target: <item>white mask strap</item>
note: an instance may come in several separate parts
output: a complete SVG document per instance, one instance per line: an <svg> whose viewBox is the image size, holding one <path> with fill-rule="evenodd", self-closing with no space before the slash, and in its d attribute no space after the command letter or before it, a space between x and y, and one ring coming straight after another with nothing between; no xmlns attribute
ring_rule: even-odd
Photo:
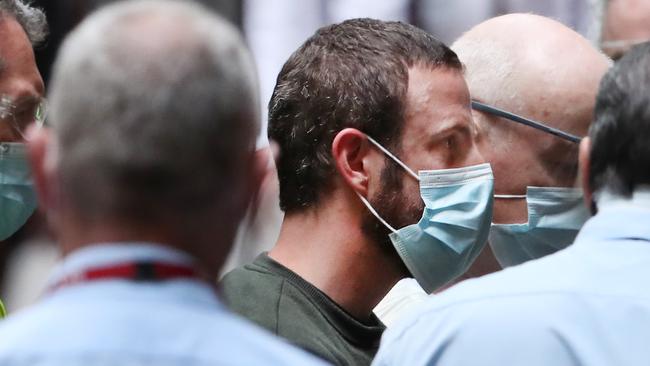
<svg viewBox="0 0 650 366"><path fill-rule="evenodd" d="M382 218L370 204L365 197L364 197L357 192L355 192L371 213L383 224L390 230L394 233L397 233L397 230L395 229Z"/></svg>
<svg viewBox="0 0 650 366"><path fill-rule="evenodd" d="M494 198L499 199L525 199L526 197L526 195L500 195L496 194L495 193Z"/></svg>
<svg viewBox="0 0 650 366"><path fill-rule="evenodd" d="M410 168L395 156L389 151L371 137L367 135L366 136L371 143L372 143L379 149L393 160L404 169L408 172L407 173L417 180L419 181L420 180L417 174L413 172Z"/></svg>

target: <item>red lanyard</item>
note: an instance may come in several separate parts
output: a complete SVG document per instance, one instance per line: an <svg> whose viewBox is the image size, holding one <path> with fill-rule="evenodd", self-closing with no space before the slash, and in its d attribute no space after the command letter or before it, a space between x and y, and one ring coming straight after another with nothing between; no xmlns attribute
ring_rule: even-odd
<svg viewBox="0 0 650 366"><path fill-rule="evenodd" d="M141 282L157 282L178 279L196 279L200 278L196 270L191 266L152 261L137 261L133 262L123 263L91 268L83 272L76 273L68 276L59 281L49 288L47 292L52 292L62 287L87 282L92 282L102 280L122 279Z"/></svg>

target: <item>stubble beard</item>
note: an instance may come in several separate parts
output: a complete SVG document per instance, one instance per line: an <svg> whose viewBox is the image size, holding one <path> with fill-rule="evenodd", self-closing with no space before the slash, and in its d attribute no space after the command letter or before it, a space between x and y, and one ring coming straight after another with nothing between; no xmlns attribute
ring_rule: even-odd
<svg viewBox="0 0 650 366"><path fill-rule="evenodd" d="M418 193L415 197L404 190L404 179L413 179L406 175L402 168L388 158L381 175L381 189L377 194L369 198L369 202L381 217L396 230L412 224L416 224L421 218L424 209L424 205ZM371 213L367 211L364 215L362 223L362 230L385 254L395 265L404 277L413 277L402 260L389 237L392 232Z"/></svg>

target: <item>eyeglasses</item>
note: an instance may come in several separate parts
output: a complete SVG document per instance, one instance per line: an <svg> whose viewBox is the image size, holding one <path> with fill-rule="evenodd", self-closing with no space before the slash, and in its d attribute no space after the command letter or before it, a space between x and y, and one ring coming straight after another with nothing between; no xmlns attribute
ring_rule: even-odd
<svg viewBox="0 0 650 366"><path fill-rule="evenodd" d="M0 124L9 124L24 140L26 137L26 132L28 127L33 124L40 128L44 125L47 113L47 103L45 99L41 97L37 97L31 98L16 105L8 95L0 95Z"/></svg>
<svg viewBox="0 0 650 366"><path fill-rule="evenodd" d="M471 105L473 109L479 111L487 113L513 121L539 130L556 136L574 143L580 143L581 138L579 137L541 123L506 111L474 100L472 100Z"/></svg>

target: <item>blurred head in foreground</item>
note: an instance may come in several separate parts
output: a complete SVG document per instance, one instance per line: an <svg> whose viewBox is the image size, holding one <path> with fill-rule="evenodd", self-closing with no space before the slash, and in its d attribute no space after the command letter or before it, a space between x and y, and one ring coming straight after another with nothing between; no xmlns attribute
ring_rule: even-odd
<svg viewBox="0 0 650 366"><path fill-rule="evenodd" d="M197 5L178 2L139 1L110 7L95 14L72 33L65 42L56 63L51 88L51 130L33 131L31 149L32 164L40 198L65 253L97 242L151 242L177 248L192 255L210 275L216 274L229 250L238 223L244 213L255 184L258 166L255 160L254 149L258 128L256 76L251 58L239 34L233 26Z"/></svg>

